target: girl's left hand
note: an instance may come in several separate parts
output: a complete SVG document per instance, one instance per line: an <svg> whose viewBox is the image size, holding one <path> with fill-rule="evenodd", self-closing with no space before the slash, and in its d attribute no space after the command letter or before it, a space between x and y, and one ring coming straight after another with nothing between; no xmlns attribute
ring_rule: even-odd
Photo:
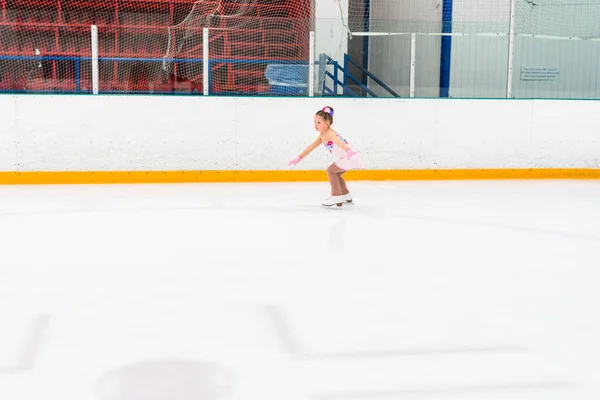
<svg viewBox="0 0 600 400"><path fill-rule="evenodd" d="M359 153L350 148L349 147L346 151L348 158L349 159L350 159L356 154L358 154Z"/></svg>
<svg viewBox="0 0 600 400"><path fill-rule="evenodd" d="M298 164L301 160L301 158L302 157L298 156L288 162L288 166L294 166Z"/></svg>

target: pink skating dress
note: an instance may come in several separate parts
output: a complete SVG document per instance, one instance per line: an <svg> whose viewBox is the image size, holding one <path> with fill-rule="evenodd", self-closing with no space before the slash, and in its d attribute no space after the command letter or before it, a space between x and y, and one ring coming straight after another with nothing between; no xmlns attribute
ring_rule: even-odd
<svg viewBox="0 0 600 400"><path fill-rule="evenodd" d="M359 152L353 155L351 159L348 158L346 151L337 145L332 141L324 143L325 147L331 152L335 159L334 163L340 168L346 170L365 169L361 156L361 153L345 140L340 134L336 132L337 137L355 151Z"/></svg>

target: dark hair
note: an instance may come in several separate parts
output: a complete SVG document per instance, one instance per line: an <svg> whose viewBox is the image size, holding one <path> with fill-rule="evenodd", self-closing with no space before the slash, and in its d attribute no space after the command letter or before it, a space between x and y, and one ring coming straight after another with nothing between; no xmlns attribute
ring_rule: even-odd
<svg viewBox="0 0 600 400"><path fill-rule="evenodd" d="M317 110L316 116L323 118L327 123L328 121L330 125L333 124L333 118L334 110L331 106L327 106L322 109L318 111Z"/></svg>

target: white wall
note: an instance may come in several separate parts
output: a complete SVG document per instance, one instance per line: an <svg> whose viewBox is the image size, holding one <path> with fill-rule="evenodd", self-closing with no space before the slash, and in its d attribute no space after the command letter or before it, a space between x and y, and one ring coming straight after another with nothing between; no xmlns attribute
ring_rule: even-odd
<svg viewBox="0 0 600 400"><path fill-rule="evenodd" d="M600 98L600 41L562 40L526 37L515 37L515 75L513 81L513 96L517 98ZM535 81L521 80L520 72L522 67L531 68L557 68L559 74L558 79L549 81Z"/></svg>
<svg viewBox="0 0 600 400"><path fill-rule="evenodd" d="M600 98L600 36L600 1L578 0L566 2L567 6L556 6L562 3L555 0L537 0L538 6L534 7L522 1L517 1L516 24L517 33L557 36L573 40L562 40L516 36L515 41L515 67L517 74L513 83L515 97L523 97ZM520 67L535 68L558 68L559 78L553 81L527 81L519 79Z"/></svg>
<svg viewBox="0 0 600 400"><path fill-rule="evenodd" d="M450 97L473 98L506 98L507 83L510 10L510 0L453 0L453 32L470 34L485 33L501 33L505 36L452 36L451 56Z"/></svg>
<svg viewBox="0 0 600 400"><path fill-rule="evenodd" d="M513 97L521 98L600 98L600 41L578 40L600 37L600 3L579 1L563 4L548 0L536 0L537 6L532 6L524 0L517 0L515 25L516 29L513 87ZM499 34L495 36L456 36L452 37L450 96L457 98L505 98L507 85L510 9L510 0L453 0L453 32L469 34ZM371 0L371 32L441 32L442 8L443 0ZM369 69L402 96L409 97L410 36L370 37ZM339 61L347 50L347 15L354 10L348 10L348 0L318 0L316 4L316 40L317 54L326 52ZM437 97L439 92L440 52L440 38L436 36L419 36L417 43L416 74L416 97ZM521 79L520 68L558 68L560 75L556 81L530 81ZM562 40L526 37L530 34L573 37L577 40ZM385 95L375 82L369 84L377 94Z"/></svg>
<svg viewBox="0 0 600 400"><path fill-rule="evenodd" d="M556 168L600 168L600 139L597 128L600 124L599 102L586 101L472 100L440 100L279 98L138 96L19 96L1 95L0 103L0 171L102 171L175 170L286 170L287 162L316 138L312 123L314 113L327 102L336 109L335 128L362 151L368 169ZM324 169L330 161L325 147L320 147L299 165L297 169Z"/></svg>
<svg viewBox="0 0 600 400"><path fill-rule="evenodd" d="M371 0L370 27L371 32L418 32L422 33L441 32L442 10L442 0ZM410 68L411 40L409 35L401 36L380 36L370 37L369 50L369 70L400 95L406 97L410 95ZM436 97L439 93L440 56L441 41L439 36L418 36L417 43L415 85L417 97ZM370 88L378 95L389 95L374 82L370 82Z"/></svg>
<svg viewBox="0 0 600 400"><path fill-rule="evenodd" d="M531 34L583 38L600 37L600 3L582 2L560 2L545 0L536 0L537 6L532 6L523 0L517 0L515 26L516 30L513 87L513 97L521 98L600 98L600 42L592 41L547 39L522 36ZM500 33L506 36L488 37L453 37L452 44L450 97L493 98L505 98L507 83L510 8L510 0L453 0L453 31L463 33ZM533 81L521 80L521 67L530 68L558 68L560 73L559 79L555 81Z"/></svg>
<svg viewBox="0 0 600 400"><path fill-rule="evenodd" d="M315 0L315 62L319 62L319 55L324 53L341 64L342 66L344 54L348 52L348 16L349 9L348 4L348 0ZM324 73L318 65L315 68L316 77L315 82L316 86ZM316 87L315 91L320 93L322 87ZM328 79L328 86L333 87L332 82ZM333 74L333 68L329 66L328 70Z"/></svg>

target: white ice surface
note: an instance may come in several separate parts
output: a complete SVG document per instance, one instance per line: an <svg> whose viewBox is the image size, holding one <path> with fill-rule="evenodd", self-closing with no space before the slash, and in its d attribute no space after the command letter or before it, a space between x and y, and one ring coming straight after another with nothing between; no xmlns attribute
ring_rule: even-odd
<svg viewBox="0 0 600 400"><path fill-rule="evenodd" d="M328 183L68 186L0 186L0 400L364 400L413 399L450 400L600 400L600 181L496 181L492 182L350 182L357 204L331 209L320 208L320 202L328 193Z"/></svg>

